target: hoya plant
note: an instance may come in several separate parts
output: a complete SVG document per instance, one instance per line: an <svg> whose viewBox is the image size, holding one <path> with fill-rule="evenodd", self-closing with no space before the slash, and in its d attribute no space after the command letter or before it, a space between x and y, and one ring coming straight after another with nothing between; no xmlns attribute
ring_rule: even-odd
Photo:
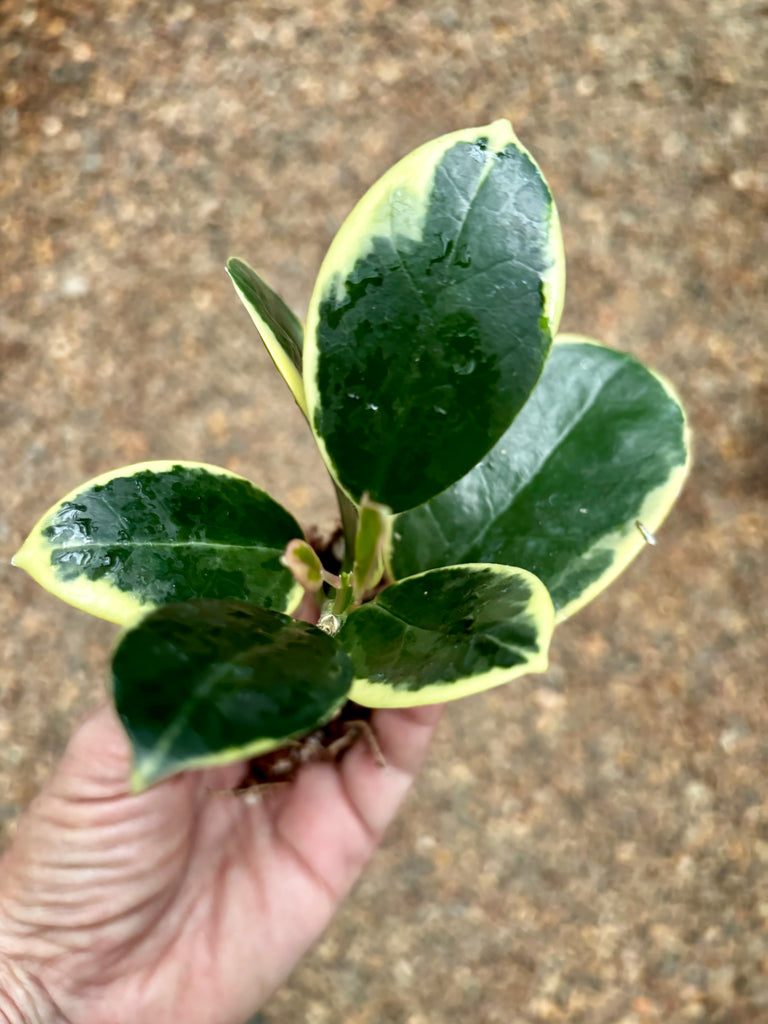
<svg viewBox="0 0 768 1024"><path fill-rule="evenodd" d="M66 494L35 526L14 561L63 601L125 627L113 659L113 697L134 750L132 785L137 791L175 773L295 748L355 708L406 707L460 698L546 669L552 630L602 591L652 538L681 488L688 464L687 428L680 402L669 384L633 358L584 337L557 334L564 297L565 266L558 212L538 165L502 119L486 127L457 131L425 144L397 163L362 197L334 239L322 264L303 325L280 297L241 259L227 263L232 282L313 434L337 491L343 537L337 560L307 539L293 516L253 483L220 467L186 461L147 462L107 472ZM314 595L319 625L291 618L305 594Z"/></svg>

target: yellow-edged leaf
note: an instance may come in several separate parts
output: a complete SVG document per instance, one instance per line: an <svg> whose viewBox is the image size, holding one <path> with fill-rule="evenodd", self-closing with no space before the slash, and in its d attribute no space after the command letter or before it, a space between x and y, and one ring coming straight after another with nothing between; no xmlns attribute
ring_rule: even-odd
<svg viewBox="0 0 768 1024"><path fill-rule="evenodd" d="M478 564L432 569L389 586L372 601L351 612L338 637L352 661L355 677L349 699L368 707L408 707L458 699L508 682L524 674L546 671L548 650L554 623L554 608L545 586L527 571L500 565Z"/></svg>
<svg viewBox="0 0 768 1024"><path fill-rule="evenodd" d="M304 345L304 383L310 422L330 472L355 503L366 493L398 512L425 501L464 475L504 432L527 398L540 373L559 322L564 292L564 258L557 209L541 171L504 120L486 126L455 132L428 143L401 160L369 190L342 225L323 262L310 302Z"/></svg>
<svg viewBox="0 0 768 1024"><path fill-rule="evenodd" d="M131 625L158 605L195 598L228 598L246 601L282 612L293 610L301 600L302 590L279 561L288 541L302 533L297 523L275 500L243 478L217 466L185 461L155 461L128 466L100 475L70 492L40 519L13 560L46 589L77 608L122 625Z"/></svg>

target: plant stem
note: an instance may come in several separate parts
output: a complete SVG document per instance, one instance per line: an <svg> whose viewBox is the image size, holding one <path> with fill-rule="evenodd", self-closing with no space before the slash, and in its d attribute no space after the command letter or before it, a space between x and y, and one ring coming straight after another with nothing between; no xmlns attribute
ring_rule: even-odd
<svg viewBox="0 0 768 1024"><path fill-rule="evenodd" d="M340 580L340 586L336 591L332 609L333 614L341 618L345 618L350 609L353 604L353 590L349 573L342 573Z"/></svg>
<svg viewBox="0 0 768 1024"><path fill-rule="evenodd" d="M333 481L340 512L345 543L345 552L342 567L342 571L351 571L353 563L358 520L357 508L341 489L335 481Z"/></svg>

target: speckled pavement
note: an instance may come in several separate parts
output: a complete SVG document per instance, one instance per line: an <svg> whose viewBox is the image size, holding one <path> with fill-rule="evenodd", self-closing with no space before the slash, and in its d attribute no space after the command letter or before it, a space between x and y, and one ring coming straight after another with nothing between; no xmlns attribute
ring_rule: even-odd
<svg viewBox="0 0 768 1024"><path fill-rule="evenodd" d="M516 4L357 0L177 3L0 0L0 604L0 824L7 843L19 813L46 776L78 717L102 699L114 628L63 606L7 563L36 518L67 490L96 473L149 457L205 459L249 475L306 523L331 523L332 495L308 433L222 272L229 253L252 262L302 315L325 247L355 200L400 154L445 131L508 116L547 174L559 203L569 264L564 330L588 333L634 354L672 379L688 405L696 439L695 472L653 549L649 549L611 589L556 633L549 672L456 704L448 712L419 785L376 860L321 943L262 1011L261 1024L685 1024L757 1024L768 1019L767 567L764 551L768 498L768 383L766 347L766 5L732 0L521 0Z"/></svg>

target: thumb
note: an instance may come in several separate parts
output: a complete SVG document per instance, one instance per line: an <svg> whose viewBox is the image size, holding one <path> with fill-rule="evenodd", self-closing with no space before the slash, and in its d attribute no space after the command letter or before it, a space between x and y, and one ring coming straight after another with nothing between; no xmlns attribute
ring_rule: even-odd
<svg viewBox="0 0 768 1024"><path fill-rule="evenodd" d="M56 796L81 800L97 800L128 794L132 754L129 740L112 705L105 705L88 716L76 730L70 739L60 763L46 787L47 792Z"/></svg>

